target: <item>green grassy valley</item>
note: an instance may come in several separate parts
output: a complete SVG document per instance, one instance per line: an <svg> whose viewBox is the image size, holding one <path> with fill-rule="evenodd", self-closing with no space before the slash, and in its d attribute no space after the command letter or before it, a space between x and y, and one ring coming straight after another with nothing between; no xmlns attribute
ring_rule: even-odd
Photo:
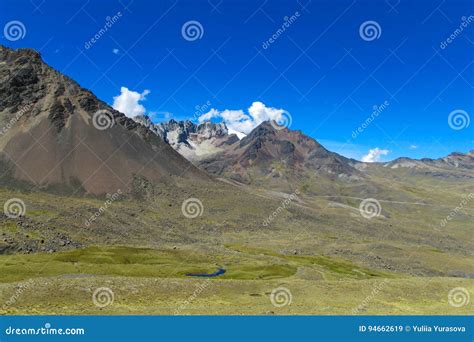
<svg viewBox="0 0 474 342"><path fill-rule="evenodd" d="M15 196L25 202L26 210L24 216L14 219L3 217L0 223L0 275L0 302L9 303L14 298L15 304L0 308L4 314L327 314L465 314L472 310L472 303L457 309L448 303L449 290L459 287L474 291L472 243L472 205L464 206L447 226L443 227L439 223L463 200L459 193L472 190L472 185L456 179L426 183L399 181L395 178L382 192L366 195L379 198L382 210L379 216L370 219L360 216L358 189L340 187L325 194L322 189L332 184L322 184L318 195L303 192L286 206L284 193L254 187L220 182L218 187L206 189L196 184L182 182L176 187L162 187L146 192L142 200L127 196L118 197L87 226L84 221L104 206L104 198L74 197L40 192L13 192L7 189L1 191L1 201ZM184 218L181 203L188 197L199 198L203 205L202 214L194 218ZM114 292L113 304L98 308L91 299L94 289L106 287ZM272 291L281 287L291 291L291 304L279 308L271 304ZM221 267L226 273L213 278L190 277L186 274L211 274ZM375 185L379 178L376 169L370 179ZM277 211L267 225L262 222ZM445 189L442 198L437 195L441 188Z"/></svg>

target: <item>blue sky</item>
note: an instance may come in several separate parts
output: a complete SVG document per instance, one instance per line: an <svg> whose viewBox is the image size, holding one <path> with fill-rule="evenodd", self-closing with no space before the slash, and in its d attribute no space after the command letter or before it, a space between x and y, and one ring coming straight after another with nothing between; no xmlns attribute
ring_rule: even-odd
<svg viewBox="0 0 474 342"><path fill-rule="evenodd" d="M473 114L473 85L474 10L472 1L407 1L403 0L377 1L308 1L181 0L175 1L103 0L99 1L3 0L0 4L1 44L11 47L29 47L40 50L45 61L92 91L101 99L112 105L115 97L123 92L122 107L149 114L157 121L168 119L194 119L214 108L214 121L223 115L234 122L255 112L265 115L275 109L285 110L291 117L291 129L299 129L318 140L329 149L360 160L372 148L371 160L389 160L400 156L419 157L441 157L453 151L466 152L474 147L474 123L466 124ZM7 30L11 21L19 21L23 26L20 38ZM114 22L101 34L108 18ZM191 26L191 31L182 30L186 23ZM250 107L257 101L265 105ZM193 36L193 24L199 34ZM380 109L373 115L375 105Z"/></svg>

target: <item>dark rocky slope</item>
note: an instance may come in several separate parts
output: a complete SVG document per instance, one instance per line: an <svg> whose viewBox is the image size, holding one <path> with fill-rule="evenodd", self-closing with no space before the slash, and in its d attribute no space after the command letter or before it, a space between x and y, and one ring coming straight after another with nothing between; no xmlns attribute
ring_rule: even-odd
<svg viewBox="0 0 474 342"><path fill-rule="evenodd" d="M56 71L44 63L38 53L29 49L21 49L13 50L0 45L0 120L2 128L0 139L0 156L2 160L2 168L0 176L4 184L19 181L28 186L37 188L56 189L94 194L113 192L120 188L123 192L131 190L136 183L134 180L143 178L155 182L170 182L174 176L195 179L207 179L206 175L196 168L149 129L122 114L98 99L89 91L80 87L76 82ZM102 130L95 127L109 127Z"/></svg>

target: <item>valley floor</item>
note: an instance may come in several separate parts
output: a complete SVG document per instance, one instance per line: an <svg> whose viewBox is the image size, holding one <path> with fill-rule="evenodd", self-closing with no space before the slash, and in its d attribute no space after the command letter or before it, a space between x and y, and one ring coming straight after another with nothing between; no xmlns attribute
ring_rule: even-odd
<svg viewBox="0 0 474 342"><path fill-rule="evenodd" d="M110 247L91 247L63 252L1 256L0 269L4 283L0 283L0 303L4 303L0 310L4 314L65 314L84 315L99 314L180 315L330 315L408 315L431 314L459 315L472 313L474 307L463 291L474 293L474 280L450 277L417 277L396 273L386 273L362 267L342 259L312 256L282 255L244 247L227 246L227 255L206 255L197 250L174 248L162 250L120 246ZM225 268L226 273L214 278L202 278L185 276L190 273L211 273L219 267ZM462 289L455 294L458 298L447 298L453 289ZM457 307L452 305L453 300L464 305Z"/></svg>
<svg viewBox="0 0 474 342"><path fill-rule="evenodd" d="M0 203L19 198L24 204L24 215L14 218L0 215L0 314L103 314L260 315L361 315L416 314L459 315L472 313L474 309L470 294L474 293L472 222L474 216L471 205L462 207L446 226L443 221L473 189L472 184L459 181L421 183L416 178L410 188L393 181L386 190L360 195L359 189L346 188L310 195L303 194L289 204L285 202L289 193L273 192L224 184L212 188L192 183L165 185L152 189L139 198L125 197L107 201L101 198L64 196L41 192L14 191L0 188ZM360 198L377 197L381 205L379 216L367 220L360 212ZM182 203L196 197L202 204L200 216L192 218L183 216ZM214 278L191 277L187 274L212 274L222 268L226 272Z"/></svg>
<svg viewBox="0 0 474 342"><path fill-rule="evenodd" d="M463 287L473 294L474 288L474 281L466 279L444 278L421 278L327 281L315 281L299 279L295 277L282 280L185 279L179 278L138 278L134 277L84 276L74 277L66 275L57 277L39 278L23 283L23 292L18 296L19 288L17 283L0 284L0 301L5 302L18 297L14 305L2 309L3 314L82 315L106 314L165 315L255 315L265 314L286 315L460 315L472 314L474 308L472 303L456 308L449 304L447 294L452 288ZM95 305L92 299L95 289L106 287L113 291L113 302L102 308ZM271 291L282 287L288 289L291 294L291 304L276 308L271 302Z"/></svg>

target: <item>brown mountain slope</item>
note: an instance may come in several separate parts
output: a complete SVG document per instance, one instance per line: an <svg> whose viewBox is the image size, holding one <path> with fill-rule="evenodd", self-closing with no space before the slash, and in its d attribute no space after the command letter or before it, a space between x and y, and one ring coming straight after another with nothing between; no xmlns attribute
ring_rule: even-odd
<svg viewBox="0 0 474 342"><path fill-rule="evenodd" d="M207 179L206 175L191 164L153 133L96 98L91 92L82 88L75 82L45 64L37 52L27 49L14 50L0 46L0 118L2 127L0 139L0 153L2 160L2 168L0 176L4 183L19 180L40 188L65 188L69 191L99 194L120 190L125 191L131 190L135 178L142 177L155 182L170 182L173 176L181 176L193 179Z"/></svg>
<svg viewBox="0 0 474 342"><path fill-rule="evenodd" d="M308 177L323 177L328 179L355 180L361 176L360 172L353 167L350 160L327 150L315 140L305 135L300 131L293 131L286 128L282 129L276 129L268 121L262 123L243 139L228 146L224 152L218 155L199 161L197 165L211 173L219 175L226 175L241 182L250 183L260 180L268 184L269 181L273 183L293 183L304 180Z"/></svg>

